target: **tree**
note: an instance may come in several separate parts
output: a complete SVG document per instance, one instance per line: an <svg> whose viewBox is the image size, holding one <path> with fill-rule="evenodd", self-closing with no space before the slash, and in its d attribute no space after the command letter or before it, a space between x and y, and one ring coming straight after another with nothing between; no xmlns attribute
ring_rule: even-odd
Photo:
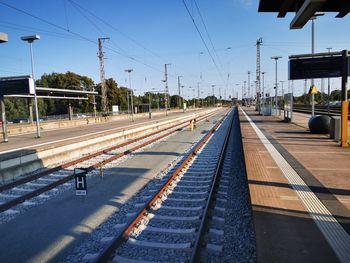
<svg viewBox="0 0 350 263"><path fill-rule="evenodd" d="M62 89L68 89L79 90L92 91L94 84L93 80L86 76L82 76L72 72L68 72L64 73L58 73L44 74L41 78L36 81L36 85L40 87L44 87ZM68 100L64 101L62 99L58 100L48 99L39 104L39 110L42 115L51 115L66 114L68 106ZM91 95L88 100L80 101L71 101L71 105L72 105L76 112L93 112L92 97Z"/></svg>

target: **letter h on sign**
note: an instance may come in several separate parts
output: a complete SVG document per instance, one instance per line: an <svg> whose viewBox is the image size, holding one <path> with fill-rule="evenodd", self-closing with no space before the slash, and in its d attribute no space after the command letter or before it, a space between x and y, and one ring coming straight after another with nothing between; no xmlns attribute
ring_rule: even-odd
<svg viewBox="0 0 350 263"><path fill-rule="evenodd" d="M76 195L86 195L87 189L86 178L87 170L83 168L76 168L74 169L75 181Z"/></svg>

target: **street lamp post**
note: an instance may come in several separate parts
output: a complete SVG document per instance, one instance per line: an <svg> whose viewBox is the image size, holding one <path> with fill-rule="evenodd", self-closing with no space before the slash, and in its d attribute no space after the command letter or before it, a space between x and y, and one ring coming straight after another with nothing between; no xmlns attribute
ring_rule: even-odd
<svg viewBox="0 0 350 263"><path fill-rule="evenodd" d="M7 125L6 114L5 109L4 96L2 95L0 95L1 113L2 126L3 134L3 140L6 144L8 142ZM0 33L0 43L4 43L8 42L8 35L4 33Z"/></svg>
<svg viewBox="0 0 350 263"><path fill-rule="evenodd" d="M313 17L311 17L312 26L311 28L312 48L311 46L312 52L313 55L315 51L315 30L314 21L317 17L318 16L322 16L325 14L323 13L315 13ZM312 104L312 116L316 115L315 114L315 94L313 93L311 94ZM311 87L315 86L314 85L314 79L311 79Z"/></svg>
<svg viewBox="0 0 350 263"><path fill-rule="evenodd" d="M270 58L275 60L275 116L277 116L278 100L278 83L277 72L278 74L277 69L278 59L280 59L283 57L281 56L274 56Z"/></svg>
<svg viewBox="0 0 350 263"><path fill-rule="evenodd" d="M131 93L130 97L131 95L131 110L132 122L134 122L134 116L133 101L133 92L131 84L131 71L132 73L133 69L126 69L125 72L127 72L129 76L129 88Z"/></svg>
<svg viewBox="0 0 350 263"><path fill-rule="evenodd" d="M30 36L25 36L21 37L21 40L28 42L30 47L31 64L32 72L32 76L34 83L34 101L35 107L36 121L37 133L37 137L35 138L40 138L40 128L39 121L38 103L37 99L36 90L35 76L34 71L35 73L34 66L34 59L33 54L32 43L36 40L40 40L40 36L38 35L32 35Z"/></svg>

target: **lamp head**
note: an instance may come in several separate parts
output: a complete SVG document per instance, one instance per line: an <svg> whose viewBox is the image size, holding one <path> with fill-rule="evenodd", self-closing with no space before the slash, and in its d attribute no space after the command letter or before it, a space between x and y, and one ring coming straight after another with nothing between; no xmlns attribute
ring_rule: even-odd
<svg viewBox="0 0 350 263"><path fill-rule="evenodd" d="M0 32L0 43L3 43L8 42L8 35L5 33Z"/></svg>
<svg viewBox="0 0 350 263"><path fill-rule="evenodd" d="M31 43L35 41L36 40L40 40L40 36L38 35L32 35L28 36L25 36L21 37L21 40L26 41L29 43Z"/></svg>

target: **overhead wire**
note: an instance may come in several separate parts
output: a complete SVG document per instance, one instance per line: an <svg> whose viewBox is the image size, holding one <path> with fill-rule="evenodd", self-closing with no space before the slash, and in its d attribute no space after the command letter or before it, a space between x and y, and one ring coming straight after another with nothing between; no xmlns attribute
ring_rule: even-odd
<svg viewBox="0 0 350 263"><path fill-rule="evenodd" d="M183 3L186 9L189 16L190 16L191 20L193 23L196 29L196 30L200 37L212 61L215 66L216 70L218 71L219 75L223 82L223 83L226 81L224 81L220 70L216 62L207 45L205 40L204 40L203 36L198 27L187 5L185 1L186 0L182 0Z"/></svg>
<svg viewBox="0 0 350 263"><path fill-rule="evenodd" d="M102 36L107 36L107 34L91 19L84 13L80 6L75 4L74 2L70 1L69 1L73 8L79 12L79 14L87 20ZM120 50L120 52L122 52L125 54L123 55L129 56L125 50L118 45L112 40L110 38L110 40L116 48Z"/></svg>
<svg viewBox="0 0 350 263"><path fill-rule="evenodd" d="M83 40L82 39L72 35L68 34L64 34L39 28L35 27L32 27L15 23L4 21L0 21L0 24L2 24L2 26L20 31L24 31L25 32L29 31L33 31L46 34L47 35L65 39L79 40Z"/></svg>
<svg viewBox="0 0 350 263"><path fill-rule="evenodd" d="M68 16L66 4L66 0L62 0L63 2L64 9L65 13L65 17L67 30L69 30Z"/></svg>
<svg viewBox="0 0 350 263"><path fill-rule="evenodd" d="M162 57L146 47L123 32L105 20L95 14L86 8L80 5L74 1L72 0L67 0L70 2L74 4L83 10L88 13L95 18L118 33L132 42L136 45L140 47L154 56L162 59Z"/></svg>
<svg viewBox="0 0 350 263"><path fill-rule="evenodd" d="M88 42L92 43L96 45L98 44L97 41L84 36L76 32L65 28L52 22L45 19L37 16L26 11L6 3L0 0L0 4L8 7L9 8L17 11L31 17L51 26L70 33L71 34L76 36ZM147 67L159 72L164 72L159 69L153 66L143 62L130 56L123 54L120 52L110 47L106 47L106 49L107 49L122 56L129 58L129 59L134 61Z"/></svg>
<svg viewBox="0 0 350 263"><path fill-rule="evenodd" d="M200 18L205 30L207 36L211 45L212 49L218 60L221 67L222 68L223 68L220 58L217 53L215 48L211 37L207 29L206 23L205 23L202 15L198 5L196 1L197 0L193 0L195 4L196 8Z"/></svg>

